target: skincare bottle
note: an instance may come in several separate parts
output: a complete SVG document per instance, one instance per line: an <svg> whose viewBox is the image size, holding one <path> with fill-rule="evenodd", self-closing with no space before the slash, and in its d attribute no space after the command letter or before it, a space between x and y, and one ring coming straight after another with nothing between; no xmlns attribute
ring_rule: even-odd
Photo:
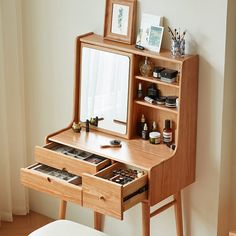
<svg viewBox="0 0 236 236"><path fill-rule="evenodd" d="M144 62L142 62L140 63L140 67L139 67L141 75L146 77L151 76L152 72L152 66L151 61L147 58L149 57L145 57L145 58Z"/></svg>
<svg viewBox="0 0 236 236"><path fill-rule="evenodd" d="M144 125L146 121L144 114L142 114L140 122L138 123L137 132L139 136L142 136L142 131L144 127Z"/></svg>
<svg viewBox="0 0 236 236"><path fill-rule="evenodd" d="M148 134L148 128L147 123L145 123L142 131L142 139L147 140L149 139Z"/></svg>
<svg viewBox="0 0 236 236"><path fill-rule="evenodd" d="M143 83L139 83L138 85L137 96L140 100L141 99L143 95L142 84Z"/></svg>
<svg viewBox="0 0 236 236"><path fill-rule="evenodd" d="M152 132L158 131L157 130L157 126L155 121L153 121L152 126Z"/></svg>
<svg viewBox="0 0 236 236"><path fill-rule="evenodd" d="M86 120L86 132L89 132L89 120Z"/></svg>
<svg viewBox="0 0 236 236"><path fill-rule="evenodd" d="M171 121L167 119L166 121L165 119L165 128L163 130L163 142L167 144L170 144L172 142L173 132L171 128Z"/></svg>

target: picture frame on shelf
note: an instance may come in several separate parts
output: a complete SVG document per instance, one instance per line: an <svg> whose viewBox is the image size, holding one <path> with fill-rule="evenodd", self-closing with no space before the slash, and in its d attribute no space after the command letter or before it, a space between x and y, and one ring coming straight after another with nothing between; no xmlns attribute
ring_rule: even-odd
<svg viewBox="0 0 236 236"><path fill-rule="evenodd" d="M136 41L136 45L142 46L146 49L159 53L161 48L162 39L164 30L164 27L160 26L162 25L163 17L154 15L147 14L143 14L142 16L141 23L137 37Z"/></svg>
<svg viewBox="0 0 236 236"><path fill-rule="evenodd" d="M137 0L106 0L105 18L104 25L104 38L110 40L116 41L128 44L133 44L135 39L135 30L136 16Z"/></svg>

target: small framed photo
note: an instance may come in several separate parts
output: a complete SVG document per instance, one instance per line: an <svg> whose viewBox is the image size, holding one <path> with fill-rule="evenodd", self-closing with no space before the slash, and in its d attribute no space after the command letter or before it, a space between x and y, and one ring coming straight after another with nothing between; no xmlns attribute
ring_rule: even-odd
<svg viewBox="0 0 236 236"><path fill-rule="evenodd" d="M142 46L147 49L159 53L160 51L162 39L163 35L164 27L160 26L162 23L162 17L153 15L145 14L143 14L142 17L141 24L137 37L136 44Z"/></svg>
<svg viewBox="0 0 236 236"><path fill-rule="evenodd" d="M104 27L104 38L107 39L111 40L125 43L130 44L134 43L135 30L136 14L136 9L137 1L135 0L106 0L105 20Z"/></svg>

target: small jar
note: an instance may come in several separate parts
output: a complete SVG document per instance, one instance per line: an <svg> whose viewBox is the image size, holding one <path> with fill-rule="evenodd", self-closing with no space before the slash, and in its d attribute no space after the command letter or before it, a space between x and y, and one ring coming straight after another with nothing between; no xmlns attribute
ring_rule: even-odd
<svg viewBox="0 0 236 236"><path fill-rule="evenodd" d="M153 77L156 78L160 78L161 77L160 72L164 70L165 68L157 66L155 68L154 66L153 73Z"/></svg>
<svg viewBox="0 0 236 236"><path fill-rule="evenodd" d="M161 140L161 134L158 132L150 132L149 135L149 140L151 144L159 144Z"/></svg>

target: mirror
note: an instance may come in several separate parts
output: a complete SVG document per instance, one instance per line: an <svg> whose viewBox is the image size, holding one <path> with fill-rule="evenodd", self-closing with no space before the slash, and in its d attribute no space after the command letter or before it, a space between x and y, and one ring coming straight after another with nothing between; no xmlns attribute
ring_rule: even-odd
<svg viewBox="0 0 236 236"><path fill-rule="evenodd" d="M127 130L128 104L128 88L129 84L130 62L129 56L119 54L105 51L88 47L82 47L81 73L80 88L80 121L84 122L93 118L98 117L98 127L121 134L126 134Z"/></svg>

